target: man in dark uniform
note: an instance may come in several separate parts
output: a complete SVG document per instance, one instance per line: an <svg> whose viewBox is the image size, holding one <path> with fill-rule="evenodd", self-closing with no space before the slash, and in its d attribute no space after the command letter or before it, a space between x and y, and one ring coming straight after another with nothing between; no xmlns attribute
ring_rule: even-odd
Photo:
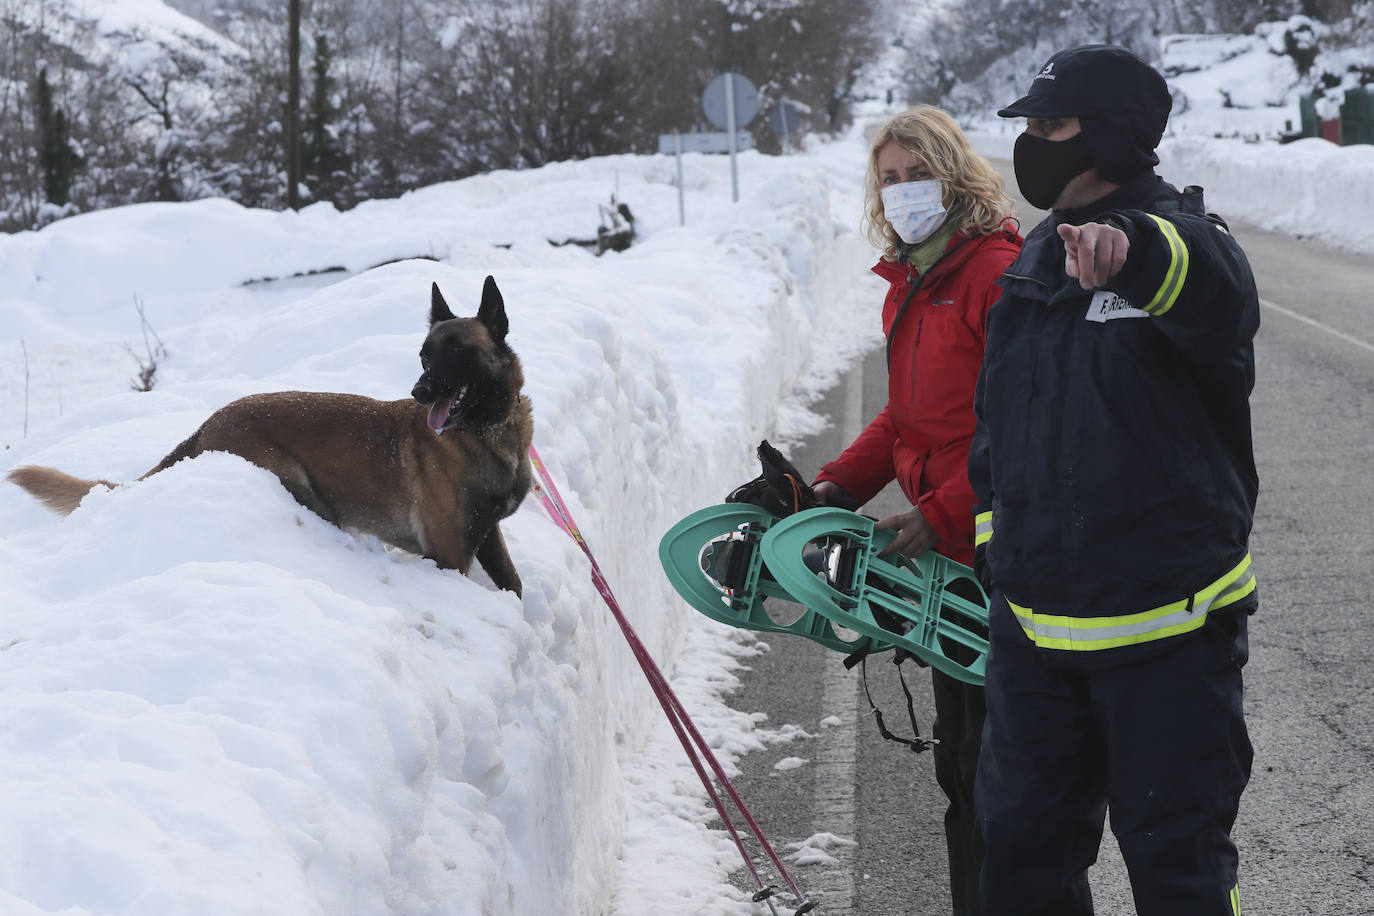
<svg viewBox="0 0 1374 916"><path fill-rule="evenodd" d="M1130 874L1137 912L1149 916L1238 916L1237 851L1229 836L1253 759L1243 715L1241 668L1247 659L1247 620L1258 604L1247 546L1257 491L1248 400L1254 381L1253 338L1259 323L1257 290L1246 257L1221 220L1204 212L1199 188L1179 192L1152 171L1172 100L1162 76L1126 49L1096 44L1056 53L1004 116L1028 118L1013 155L1018 184L1029 202L1053 211L1032 233L1001 281L1005 293L990 312L986 354L976 394L978 425L970 457L970 479L977 498L977 566L992 598L986 729L975 790L986 846L982 885L985 916L1082 916L1094 912L1085 872L1096 859L1107 808Z"/></svg>

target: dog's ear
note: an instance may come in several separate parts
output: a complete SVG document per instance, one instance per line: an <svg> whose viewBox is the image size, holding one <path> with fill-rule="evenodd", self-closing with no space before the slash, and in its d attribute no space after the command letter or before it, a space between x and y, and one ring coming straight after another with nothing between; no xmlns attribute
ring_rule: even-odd
<svg viewBox="0 0 1374 916"><path fill-rule="evenodd" d="M476 318L487 327L489 333L496 342L503 342L508 332L508 320L505 312L503 298L492 276L488 276L485 280L481 302Z"/></svg>
<svg viewBox="0 0 1374 916"><path fill-rule="evenodd" d="M437 283L432 283L430 322L432 327L443 321L454 319L455 317L441 293Z"/></svg>

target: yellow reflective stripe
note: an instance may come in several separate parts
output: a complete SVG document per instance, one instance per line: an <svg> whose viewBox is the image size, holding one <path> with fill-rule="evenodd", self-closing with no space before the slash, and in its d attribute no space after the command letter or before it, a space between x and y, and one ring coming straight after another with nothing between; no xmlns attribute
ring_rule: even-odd
<svg viewBox="0 0 1374 916"><path fill-rule="evenodd" d="M1189 598L1135 614L1098 617L1078 617L1040 613L1007 600L1025 633L1039 647L1079 651L1108 649L1148 642L1192 631L1204 625L1209 610L1232 604L1254 591L1257 582L1251 568L1251 558L1248 554L1233 569Z"/></svg>
<svg viewBox="0 0 1374 916"><path fill-rule="evenodd" d="M975 547L979 546L989 541L992 536L992 523L993 511L986 511L975 516L975 538L974 543Z"/></svg>
<svg viewBox="0 0 1374 916"><path fill-rule="evenodd" d="M1144 306L1144 310L1154 316L1163 315L1171 309L1182 290L1189 268L1189 257L1187 248L1171 222L1153 214L1147 214L1158 226L1170 250L1171 259L1162 284L1152 299Z"/></svg>
<svg viewBox="0 0 1374 916"><path fill-rule="evenodd" d="M1257 580L1251 571L1243 580L1237 583L1230 589L1215 599L1208 609L1217 609L1236 602L1253 592L1257 586ZM1197 604L1194 609L1197 610Z"/></svg>
<svg viewBox="0 0 1374 916"><path fill-rule="evenodd" d="M1240 898L1238 883L1230 891L1229 899L1232 916L1242 916Z"/></svg>

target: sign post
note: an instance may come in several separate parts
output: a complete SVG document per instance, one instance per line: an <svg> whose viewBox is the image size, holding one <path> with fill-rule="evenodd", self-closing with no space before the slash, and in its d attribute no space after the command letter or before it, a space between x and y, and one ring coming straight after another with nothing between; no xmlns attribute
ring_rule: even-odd
<svg viewBox="0 0 1374 916"><path fill-rule="evenodd" d="M683 152L722 153L732 149L745 150L753 148L753 136L746 131L736 132L732 143L730 134L723 132L697 132L684 134L680 132L659 135L659 154L675 154L679 197L680 225L685 225L685 191L682 157Z"/></svg>
<svg viewBox="0 0 1374 916"><path fill-rule="evenodd" d="M752 134L738 129L751 121L759 110L760 102L757 90L747 77L728 72L717 76L708 84L702 95L703 110L708 120L724 132L718 133L663 134L659 136L659 153L674 153L676 157L680 225L685 225L685 194L682 158L683 151L715 153L728 152L730 156L732 201L737 202L739 198L736 156L737 150L754 148Z"/></svg>
<svg viewBox="0 0 1374 916"><path fill-rule="evenodd" d="M703 111L712 124L725 130L728 137L737 138L739 127L747 125L758 113L760 100L757 89L745 76L727 71L715 77L707 86L702 95ZM729 149L731 164L732 200L738 203L738 180L735 142L730 142Z"/></svg>
<svg viewBox="0 0 1374 916"><path fill-rule="evenodd" d="M675 136L677 179L679 203L680 226L685 226L685 193L682 160L682 136L679 131Z"/></svg>
<svg viewBox="0 0 1374 916"><path fill-rule="evenodd" d="M734 88L734 73L726 72L725 77L726 122L726 131L732 138L737 131L736 118L736 103ZM738 181L735 145L732 141L729 145L729 150L732 186L732 202L738 202Z"/></svg>
<svg viewBox="0 0 1374 916"><path fill-rule="evenodd" d="M783 97L771 110L769 116L769 123L774 132L780 135L783 141L784 155L790 155L791 151L790 135L800 129L801 115L808 109Z"/></svg>

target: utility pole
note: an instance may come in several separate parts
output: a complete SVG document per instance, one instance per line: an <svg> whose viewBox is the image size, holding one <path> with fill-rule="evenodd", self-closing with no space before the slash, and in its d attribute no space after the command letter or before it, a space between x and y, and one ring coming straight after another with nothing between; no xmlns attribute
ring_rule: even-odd
<svg viewBox="0 0 1374 916"><path fill-rule="evenodd" d="M294 210L299 210L300 155L300 0L289 0L288 51L289 62L287 111L285 121L287 168L287 204Z"/></svg>
<svg viewBox="0 0 1374 916"><path fill-rule="evenodd" d="M403 99L402 84L404 44L404 2L397 2L396 35L396 50L394 66L394 75L395 83L393 139L394 143L399 145L401 136Z"/></svg>

